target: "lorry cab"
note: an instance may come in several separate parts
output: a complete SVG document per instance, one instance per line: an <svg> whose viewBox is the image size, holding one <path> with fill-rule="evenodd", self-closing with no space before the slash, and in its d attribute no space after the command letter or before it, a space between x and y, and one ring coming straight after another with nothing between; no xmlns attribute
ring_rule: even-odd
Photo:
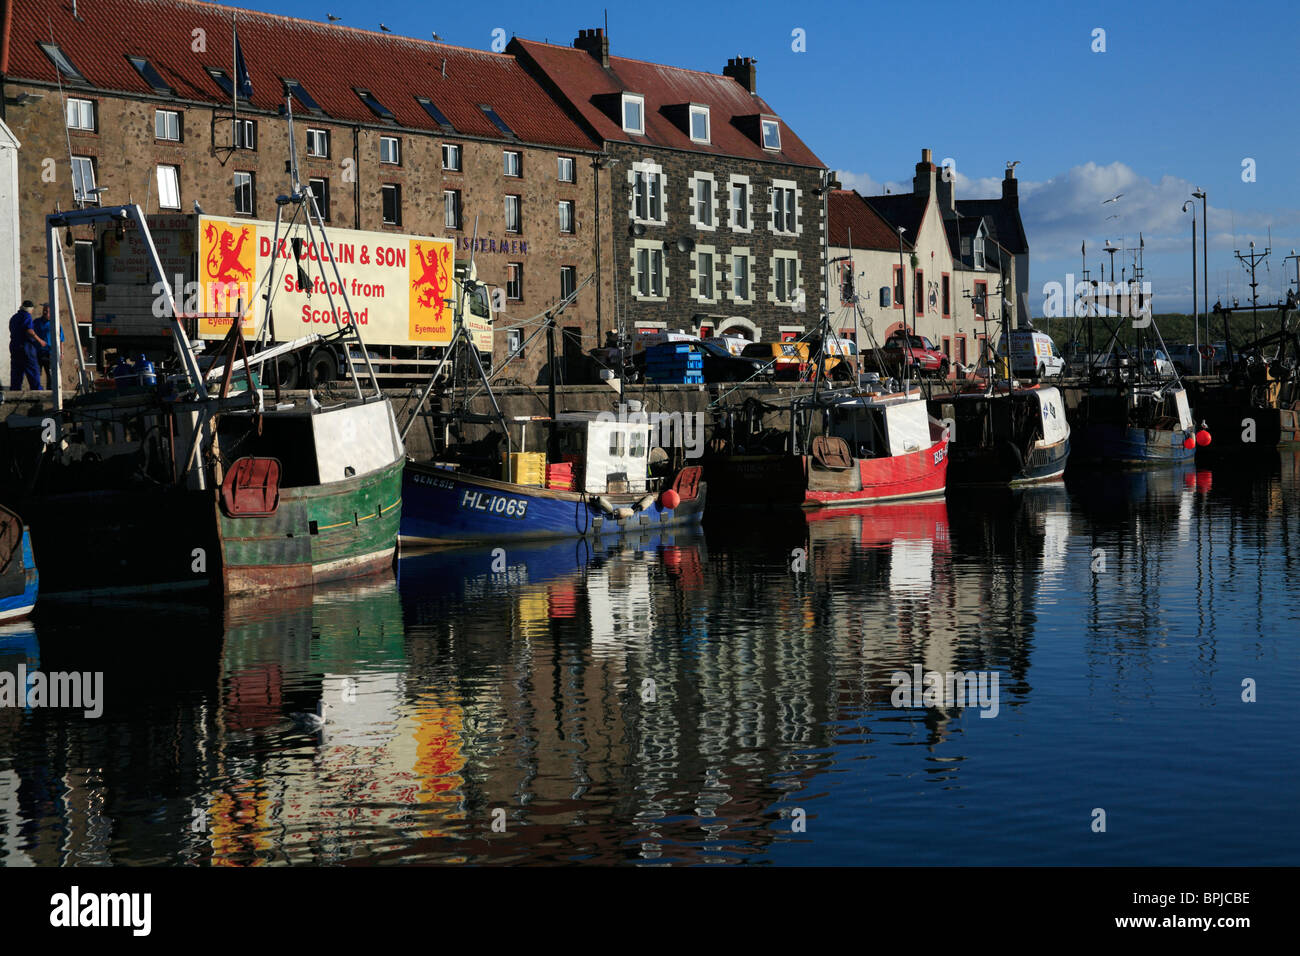
<svg viewBox="0 0 1300 956"><path fill-rule="evenodd" d="M1051 337L1034 329L1019 328L1010 331L1010 356L1012 374L1039 378L1060 376L1064 373L1065 359L1057 349ZM1007 355L1005 343L999 343L998 355Z"/></svg>

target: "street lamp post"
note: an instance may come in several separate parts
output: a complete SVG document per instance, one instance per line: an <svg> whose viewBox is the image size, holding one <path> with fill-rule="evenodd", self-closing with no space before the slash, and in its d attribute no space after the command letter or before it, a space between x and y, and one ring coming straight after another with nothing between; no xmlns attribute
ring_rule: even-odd
<svg viewBox="0 0 1300 956"><path fill-rule="evenodd" d="M1206 306L1206 344L1210 344L1210 310L1208 302L1208 248L1207 225L1208 218L1207 205L1207 190L1201 189L1193 193L1193 198L1199 198L1202 203L1202 267L1201 274L1204 291L1204 299Z"/></svg>
<svg viewBox="0 0 1300 956"><path fill-rule="evenodd" d="M1200 346L1200 335L1199 312L1197 292L1197 250L1195 202L1189 199L1182 205L1182 211L1187 213L1189 206L1192 211L1192 223L1191 233L1192 237L1193 299L1195 343L1198 375L1203 374L1202 361Z"/></svg>

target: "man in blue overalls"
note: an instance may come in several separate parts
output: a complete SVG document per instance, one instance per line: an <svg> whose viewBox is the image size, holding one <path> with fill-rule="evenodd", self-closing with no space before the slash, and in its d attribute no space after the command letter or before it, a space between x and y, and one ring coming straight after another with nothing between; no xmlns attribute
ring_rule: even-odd
<svg viewBox="0 0 1300 956"><path fill-rule="evenodd" d="M10 335L11 389L16 390L21 388L25 378L29 390L39 390L40 382L37 349L41 347L47 347L46 341L40 338L34 330L31 309L35 306L31 300L24 300L20 308L11 318L9 324Z"/></svg>

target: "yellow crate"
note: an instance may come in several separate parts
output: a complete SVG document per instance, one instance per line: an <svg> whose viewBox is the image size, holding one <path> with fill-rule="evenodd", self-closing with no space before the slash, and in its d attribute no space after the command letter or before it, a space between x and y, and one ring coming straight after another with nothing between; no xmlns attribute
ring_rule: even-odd
<svg viewBox="0 0 1300 956"><path fill-rule="evenodd" d="M544 452L523 452L510 454L505 480L520 484L540 487L545 485L546 456Z"/></svg>

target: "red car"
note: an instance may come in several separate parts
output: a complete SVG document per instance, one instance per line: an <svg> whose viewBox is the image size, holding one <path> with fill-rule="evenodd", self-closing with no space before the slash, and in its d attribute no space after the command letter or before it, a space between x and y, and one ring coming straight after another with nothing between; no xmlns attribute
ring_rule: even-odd
<svg viewBox="0 0 1300 956"><path fill-rule="evenodd" d="M941 378L946 378L949 370L949 359L927 338L913 334L905 338L902 332L895 332L889 336L883 345L882 349L885 360L890 369L900 372L910 362L914 370L924 374L936 375ZM908 347L910 338L910 354Z"/></svg>

